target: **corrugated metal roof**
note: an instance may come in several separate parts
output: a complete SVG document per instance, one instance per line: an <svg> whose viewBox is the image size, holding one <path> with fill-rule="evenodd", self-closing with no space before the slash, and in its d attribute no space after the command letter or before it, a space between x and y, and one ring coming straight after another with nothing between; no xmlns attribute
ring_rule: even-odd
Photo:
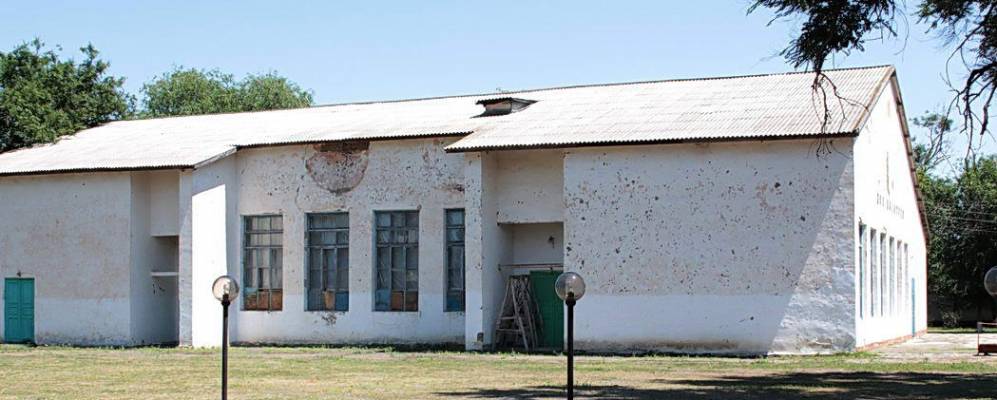
<svg viewBox="0 0 997 400"><path fill-rule="evenodd" d="M890 66L825 71L837 87L841 100L833 97L832 120L827 129L820 128L823 118L811 89L813 74L802 73L579 86L493 94L322 106L303 109L120 121L79 132L56 143L0 154L0 175L82 171L196 167L242 147L364 139L397 138L443 135L468 135L446 149L452 151L696 140L715 140L787 136L829 135L856 132L873 100L894 71ZM502 96L539 101L522 112L491 118L473 118L483 111L477 101Z"/></svg>
<svg viewBox="0 0 997 400"><path fill-rule="evenodd" d="M856 133L874 99L878 95L893 72L892 66L825 71L837 89L837 96L829 92L830 118L826 128L821 126L824 121L823 101L814 97L812 87L814 74L798 73L725 78L665 81L540 91L516 96L540 101L525 111L495 119L494 123L480 126L470 135L448 147L447 151L473 151L510 148L556 147L598 144L647 143L698 140L714 140L848 134Z"/></svg>

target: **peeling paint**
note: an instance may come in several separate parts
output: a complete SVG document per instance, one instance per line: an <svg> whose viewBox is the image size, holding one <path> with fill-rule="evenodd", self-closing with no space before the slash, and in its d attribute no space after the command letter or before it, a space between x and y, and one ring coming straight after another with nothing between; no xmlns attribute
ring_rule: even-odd
<svg viewBox="0 0 997 400"><path fill-rule="evenodd" d="M330 327L335 326L337 320L337 316L335 312L324 312L326 313L322 313L321 318L326 324L326 325Z"/></svg>
<svg viewBox="0 0 997 400"><path fill-rule="evenodd" d="M337 194L348 192L360 184L364 177L368 164L368 154L369 142L362 141L315 145L314 148L317 152L307 159L305 163L308 175L317 185L332 193Z"/></svg>

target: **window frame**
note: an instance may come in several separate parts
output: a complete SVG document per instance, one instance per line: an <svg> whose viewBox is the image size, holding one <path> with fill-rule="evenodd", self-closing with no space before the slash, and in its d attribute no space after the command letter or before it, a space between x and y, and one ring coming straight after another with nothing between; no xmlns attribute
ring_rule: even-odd
<svg viewBox="0 0 997 400"><path fill-rule="evenodd" d="M903 270L904 298L904 303L903 312L905 317L911 314L912 303L911 300L911 289L912 289L909 265L910 260L908 243L904 242L903 245L903 254L904 266Z"/></svg>
<svg viewBox="0 0 997 400"><path fill-rule="evenodd" d="M879 316L885 316L887 310L886 306L887 286L888 282L887 269L888 262L887 253L887 234L881 231L879 240L880 254L880 286L879 291L880 303L879 301L880 309Z"/></svg>
<svg viewBox="0 0 997 400"><path fill-rule="evenodd" d="M304 306L306 312L349 312L350 280L349 276L350 264L350 213L346 211L305 212L304 227L304 248L305 252L304 265L304 281L305 297ZM335 263L335 281L332 285L333 308L320 308L312 304L311 288L312 264L312 252L317 250L322 252L333 251ZM312 228L312 217L340 217L345 217L346 223L345 227L319 228ZM333 244L313 244L310 239L311 234L317 232L334 232L336 236ZM320 256L321 264L317 269L319 277L323 280L327 280L328 268L325 262L328 258ZM345 277L343 276L340 253L345 249L346 256ZM323 294L330 291L328 282L320 284ZM338 233L345 232L346 236L345 244L339 242ZM347 282L340 282L344 277ZM339 288L345 285L345 289Z"/></svg>
<svg viewBox="0 0 997 400"><path fill-rule="evenodd" d="M420 290L420 263L421 209L374 210L373 215L372 232L373 258L373 312L419 312ZM380 289L381 279L378 273L381 262L381 251L382 247L387 249L390 258L388 268L387 289ZM383 244L379 243L379 236L382 231L388 231L392 242L397 238L396 234L405 231L406 243L391 243ZM395 281L394 276L395 270L403 271L402 281L404 285L403 290L395 290ZM401 257L404 263L401 268L395 268L393 262L396 248L401 249ZM390 227L380 227L378 217L385 214L391 215ZM400 309L395 309L392 305L396 292L401 292ZM414 248L415 254L414 258L415 268L409 266L409 252ZM395 227L395 218L398 214L403 215L404 225ZM387 291L386 303L379 302L383 290ZM408 241L412 230L416 232L416 238L414 243ZM414 274L414 289L409 287L411 281L409 277L410 273ZM413 214L415 225L408 224ZM380 306L386 304L385 308Z"/></svg>
<svg viewBox="0 0 997 400"><path fill-rule="evenodd" d="M878 275L880 270L879 256L881 249L879 249L878 232L876 229L872 228L870 230L870 288L870 317L875 317L878 315L877 311L880 301L878 297L878 289L879 279Z"/></svg>
<svg viewBox="0 0 997 400"><path fill-rule="evenodd" d="M891 235L888 242L890 247L890 254L889 258L890 264L890 270L888 276L889 282L887 286L890 301L887 307L891 316L897 316L897 244L896 239Z"/></svg>
<svg viewBox="0 0 997 400"><path fill-rule="evenodd" d="M859 226L858 245L859 261L858 265L859 297L858 301L859 309L859 318L861 319L865 317L865 310L866 284L865 280L866 274L866 265L868 261L868 255L865 254L867 250L866 240L868 235L869 228L864 223L860 223Z"/></svg>
<svg viewBox="0 0 997 400"><path fill-rule="evenodd" d="M241 216L242 229L241 242L241 269L243 289L241 291L241 310L251 312L255 311L266 312L278 312L283 310L283 273L284 227L283 214L277 213L265 213L261 214L250 214ZM250 266L250 251L266 249L268 256L268 266L264 268ZM250 236L254 234L260 234L277 235L280 239L280 245L252 245ZM254 280L260 280L259 269L266 269L269 276L269 288L262 288L262 282L256 282L256 286L247 284L247 275L252 275ZM248 307L249 303L248 299L252 294L257 296L256 300L258 304L260 293L267 293L267 307ZM251 229L253 220L259 218L270 218L270 228L263 230ZM280 221L280 230L271 229L273 220ZM279 287L274 288L274 277L279 277ZM274 267L275 255L279 255L279 266ZM280 297L275 307L274 296L275 292ZM275 275L274 269L280 270ZM251 268L253 273L247 274Z"/></svg>
<svg viewBox="0 0 997 400"><path fill-rule="evenodd" d="M444 273L444 312L466 312L466 306L466 212L464 208L449 208L444 210L444 254L445 258ZM455 247L460 247L462 256L460 264L460 277L461 281L459 290L452 289L451 279L451 260L453 257L453 252ZM455 224L450 224L450 214L458 211L461 215L461 222L459 225ZM451 241L450 229L461 229L460 241ZM459 305L453 308L450 299L452 293L459 293Z"/></svg>

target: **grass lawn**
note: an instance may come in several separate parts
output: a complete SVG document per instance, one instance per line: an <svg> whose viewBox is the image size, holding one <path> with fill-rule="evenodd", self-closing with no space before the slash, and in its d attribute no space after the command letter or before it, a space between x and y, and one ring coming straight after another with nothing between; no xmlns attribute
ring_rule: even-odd
<svg viewBox="0 0 997 400"><path fill-rule="evenodd" d="M997 362L982 358L968 361L930 362L923 360L889 360L871 352L852 355L747 359L698 357L579 357L576 362L577 393L583 398L660 399L822 399L861 398L938 399L993 398L997 392ZM557 356L447 352L399 352L383 348L234 348L230 354L230 399L430 399L562 398L564 358ZM142 348L132 349L100 349L1 345L0 350L0 399L218 399L220 361L218 350Z"/></svg>
<svg viewBox="0 0 997 400"><path fill-rule="evenodd" d="M957 327L953 328L941 327L929 327L928 330L929 333L946 334L973 334L977 333L976 327ZM988 333L992 333L997 332L997 329L990 327L985 327L984 332Z"/></svg>

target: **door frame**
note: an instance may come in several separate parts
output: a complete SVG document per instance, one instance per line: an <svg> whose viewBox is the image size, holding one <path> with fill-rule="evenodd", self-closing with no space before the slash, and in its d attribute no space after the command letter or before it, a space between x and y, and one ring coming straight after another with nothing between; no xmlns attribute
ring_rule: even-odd
<svg viewBox="0 0 997 400"><path fill-rule="evenodd" d="M2 316L4 320L4 343L34 343L35 339L35 277L4 277L4 301L3 314ZM11 341L7 332L10 328L7 316L7 282L10 281L30 282L30 286L32 290L31 302L32 308L30 336L25 340L21 341Z"/></svg>

